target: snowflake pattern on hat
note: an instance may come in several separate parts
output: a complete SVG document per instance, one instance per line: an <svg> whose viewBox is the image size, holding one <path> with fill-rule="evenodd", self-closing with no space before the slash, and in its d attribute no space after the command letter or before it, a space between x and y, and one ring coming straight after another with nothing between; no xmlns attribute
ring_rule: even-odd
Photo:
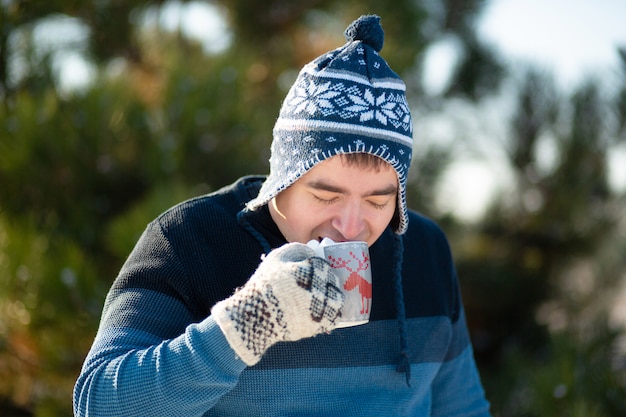
<svg viewBox="0 0 626 417"><path fill-rule="evenodd" d="M361 122L375 121L385 126L389 123L397 128L401 128L407 132L411 132L412 128L409 106L404 95L385 92L376 95L375 89L367 88L360 88L354 85L347 85L342 82L333 84L329 81L319 85L313 80L302 77L296 81L294 88L290 92L285 101L294 116L305 113L311 116L319 115L323 117L330 116L337 114L342 120L357 119Z"/></svg>

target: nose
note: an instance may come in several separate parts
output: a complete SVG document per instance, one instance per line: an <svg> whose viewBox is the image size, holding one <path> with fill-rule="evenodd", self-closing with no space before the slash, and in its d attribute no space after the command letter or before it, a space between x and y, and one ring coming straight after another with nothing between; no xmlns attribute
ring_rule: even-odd
<svg viewBox="0 0 626 417"><path fill-rule="evenodd" d="M365 222L360 205L355 202L343 206L333 218L331 222L332 227L340 233L345 240L361 240L364 238Z"/></svg>

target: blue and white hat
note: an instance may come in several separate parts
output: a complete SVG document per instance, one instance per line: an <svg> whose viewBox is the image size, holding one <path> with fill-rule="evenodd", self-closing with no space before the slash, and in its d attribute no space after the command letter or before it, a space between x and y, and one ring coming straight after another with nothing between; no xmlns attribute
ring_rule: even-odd
<svg viewBox="0 0 626 417"><path fill-rule="evenodd" d="M405 93L405 84L378 53L383 47L384 35L379 16L367 15L356 20L345 30L346 44L317 58L303 67L285 99L273 131L273 141L271 147L270 172L257 197L247 204L248 210L254 210L264 205L321 161L339 154L366 153L382 158L395 169L399 184L397 221L392 225L396 234L404 234L408 225L406 198L406 181L412 155L412 120Z"/></svg>

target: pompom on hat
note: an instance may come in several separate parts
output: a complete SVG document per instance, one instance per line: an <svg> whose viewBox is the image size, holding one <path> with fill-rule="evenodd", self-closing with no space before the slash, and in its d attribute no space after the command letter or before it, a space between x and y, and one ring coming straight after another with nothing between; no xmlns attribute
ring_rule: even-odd
<svg viewBox="0 0 626 417"><path fill-rule="evenodd" d="M247 204L247 210L254 210L264 205L321 161L340 154L365 153L380 157L391 165L397 174L399 187L397 213L392 225L396 234L404 234L408 225L406 198L406 181L412 155L412 120L405 93L405 84L378 53L383 48L384 34L378 15L365 15L354 21L344 32L347 42L344 46L322 55L303 67L284 101L274 128L270 162L270 172L257 197Z"/></svg>

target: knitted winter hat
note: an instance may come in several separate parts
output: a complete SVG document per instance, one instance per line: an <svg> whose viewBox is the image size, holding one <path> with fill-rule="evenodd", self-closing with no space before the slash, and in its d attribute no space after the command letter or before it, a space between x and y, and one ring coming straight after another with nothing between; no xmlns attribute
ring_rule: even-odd
<svg viewBox="0 0 626 417"><path fill-rule="evenodd" d="M412 121L405 93L405 84L378 53L383 47L384 35L379 16L367 15L356 20L345 30L346 44L317 58L303 67L285 99L273 131L273 141L271 146L270 173L256 198L248 203L247 210L254 210L266 204L318 163L335 155L353 153L368 153L382 158L395 169L399 184L397 221L393 225L396 234L404 234L408 224L406 201L406 180L412 154Z"/></svg>

